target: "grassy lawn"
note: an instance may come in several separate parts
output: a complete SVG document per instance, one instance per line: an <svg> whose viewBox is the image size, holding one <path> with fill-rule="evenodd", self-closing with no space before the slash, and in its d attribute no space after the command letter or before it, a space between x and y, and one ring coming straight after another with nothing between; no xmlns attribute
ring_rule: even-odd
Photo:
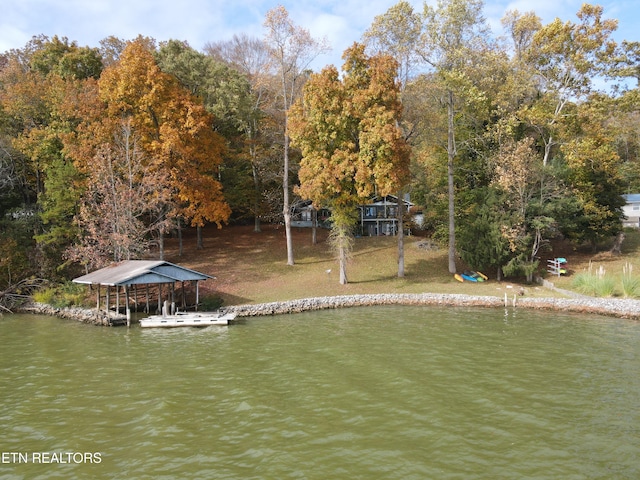
<svg viewBox="0 0 640 480"><path fill-rule="evenodd" d="M447 248L427 249L420 246L426 240L421 237L406 237L405 250L405 278L397 278L397 242L395 237L365 237L356 239L352 260L348 268L348 285L339 285L337 265L326 241L327 230L319 230L317 244L312 246L310 229L294 229L294 253L296 265L286 266L286 249L284 228L266 224L260 233L253 232L253 227L230 226L219 229L212 227L204 228L204 248L197 251L194 232L186 231L184 239L184 254L179 256L177 239L167 240L166 260L213 275L217 278L201 284L203 295L220 295L226 305L268 302L308 297L376 293L455 293L477 295L510 296L523 290L524 295L534 297L550 297L558 294L539 286L510 281L496 282L494 272L484 272L494 277L484 283L457 282L448 272ZM588 267L589 261L605 263L608 270L621 272L624 262L636 260L640 245L638 234L628 235L623 250L623 257L611 257L606 254L592 255L578 252L558 253L569 258L571 273ZM549 278L560 288L571 289L571 275L559 279ZM640 274L640 263L636 271Z"/></svg>

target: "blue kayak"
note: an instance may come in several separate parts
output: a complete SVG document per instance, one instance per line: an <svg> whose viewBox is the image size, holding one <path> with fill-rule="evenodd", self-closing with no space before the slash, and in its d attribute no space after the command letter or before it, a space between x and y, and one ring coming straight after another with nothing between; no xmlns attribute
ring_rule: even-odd
<svg viewBox="0 0 640 480"><path fill-rule="evenodd" d="M488 279L487 278L486 276L479 272L473 271L464 271L461 276L465 280L475 282L483 282Z"/></svg>

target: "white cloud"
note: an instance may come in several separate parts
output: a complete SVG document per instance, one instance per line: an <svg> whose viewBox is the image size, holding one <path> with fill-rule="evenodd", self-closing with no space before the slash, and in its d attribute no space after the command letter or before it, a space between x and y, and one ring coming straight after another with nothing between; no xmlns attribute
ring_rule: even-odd
<svg viewBox="0 0 640 480"><path fill-rule="evenodd" d="M100 40L112 35L124 39L132 39L140 34L152 37L159 41L172 39L187 40L195 49L202 49L206 42L230 39L234 34L245 33L256 38L264 35L263 23L265 14L279 3L284 5L295 24L307 28L315 38L327 37L333 48L331 54L318 59L314 66L329 63L340 66L342 52L355 41L360 41L364 32L371 24L375 16L384 14L397 0L272 0L155 0L0 0L0 51L23 47L32 36L40 34L65 36L81 45L98 46ZM534 9L546 24L557 16L565 20L576 21L575 15L583 0L508 0L486 0L484 13L495 34L500 34L500 19L507 9L517 9L524 12ZM617 17L620 23L619 39L638 40L636 25L639 14L635 5L636 0L608 0L604 5L606 18ZM422 11L423 0L409 0L417 12ZM430 4L435 4L437 0L426 0Z"/></svg>

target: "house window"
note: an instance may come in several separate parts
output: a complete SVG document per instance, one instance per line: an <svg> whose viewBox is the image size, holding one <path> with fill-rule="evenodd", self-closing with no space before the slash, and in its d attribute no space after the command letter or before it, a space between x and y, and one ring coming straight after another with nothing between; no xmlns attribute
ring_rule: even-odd
<svg viewBox="0 0 640 480"><path fill-rule="evenodd" d="M365 217L371 218L372 217L376 217L376 208L374 207L365 207L364 212Z"/></svg>
<svg viewBox="0 0 640 480"><path fill-rule="evenodd" d="M632 210L636 211L640 210L640 204L635 204L632 206Z"/></svg>

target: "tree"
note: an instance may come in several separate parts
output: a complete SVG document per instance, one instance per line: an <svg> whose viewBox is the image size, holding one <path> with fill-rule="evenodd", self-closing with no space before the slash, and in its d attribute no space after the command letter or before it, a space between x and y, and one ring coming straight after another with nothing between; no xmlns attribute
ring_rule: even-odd
<svg viewBox="0 0 640 480"><path fill-rule="evenodd" d="M494 160L494 185L500 189L503 194L503 202L502 211L506 213L501 220L500 231L503 238L508 242L512 257L504 269L506 275L513 275L521 271L525 273L528 282L532 281L534 273L538 266L537 254L545 241L547 231L555 229L555 219L546 215L539 200L544 167L540 164L531 138L526 138L518 142L505 142Z"/></svg>
<svg viewBox="0 0 640 480"><path fill-rule="evenodd" d="M4 135L0 134L0 291L8 288L16 282L29 276L33 271L28 258L33 256L34 243L32 237L34 228L33 211L27 208L28 204L24 199L28 199L27 188L21 171L23 167L22 156L9 145L11 139L5 139Z"/></svg>
<svg viewBox="0 0 640 480"><path fill-rule="evenodd" d="M487 31L482 13L482 0L439 0L436 9L425 3L424 12L426 22L421 53L424 60L433 67L439 80L444 85L445 93L443 101L447 109L447 148L449 231L449 250L448 265L450 273L456 273L455 220L454 200L455 196L454 171L454 162L457 156L456 127L456 109L459 102L458 98L473 94L474 89L465 76L465 68L476 57L474 52L483 47L487 35Z"/></svg>
<svg viewBox="0 0 640 480"><path fill-rule="evenodd" d="M2 71L0 98L3 109L12 120L13 128L17 131L11 145L25 157L28 165L24 168L25 190L33 190L37 196L39 218L42 223L35 230L40 253L38 264L44 274L51 277L57 274L62 251L72 240L75 233L71 221L76 211L77 200L80 194L79 173L66 148L66 142L81 121L81 112L86 110L85 104L92 104L96 77L100 75L102 64L96 50L87 48L81 48L65 39L55 37L51 40L44 36L34 38L25 48L10 54L8 63Z"/></svg>
<svg viewBox="0 0 640 480"><path fill-rule="evenodd" d="M503 113L498 132L507 133L518 143L529 137L535 140L542 170L556 169L556 175L545 174L541 178L535 195L538 214L531 213L521 238L535 238L529 234L538 218L551 218L564 234L577 241L595 242L616 233L620 226L621 187L619 176L619 159L613 150L613 137L604 125L611 124L611 107L602 95L595 95L595 79L608 73L617 45L610 39L617 26L615 21L602 19L602 8L585 4L577 14L579 23L566 22L556 19L548 25L540 26L533 14L519 16L514 14L505 20L513 35L517 54L513 69L519 76L521 85L529 85L530 94L524 94L526 89L519 88L519 104ZM559 184L558 169L564 170L562 179L568 188L562 195L557 192ZM539 232L552 234L554 230L544 227ZM573 213L571 217L562 211ZM530 205L529 212L535 211Z"/></svg>
<svg viewBox="0 0 640 480"><path fill-rule="evenodd" d="M108 67L117 62L121 54L127 46L127 42L114 36L109 36L99 41L100 46L99 49L103 62L104 67Z"/></svg>
<svg viewBox="0 0 640 480"><path fill-rule="evenodd" d="M620 94L616 99L608 122L614 135L617 152L623 162L621 166L621 174L627 193L640 191L640 170L638 166L640 159L640 124L638 120L640 112L640 42L623 41L619 47L617 53L612 60L608 76L617 81L616 92ZM635 85L631 85L631 80L635 80Z"/></svg>
<svg viewBox="0 0 640 480"><path fill-rule="evenodd" d="M463 209L458 215L459 220L456 234L458 250L463 261L473 269L482 271L489 274L490 269L496 269L498 282L502 279L502 268L512 257L512 253L508 239L504 234L503 225L510 225L510 214L505 207L504 196L498 189L490 186L485 186L466 191L461 195L472 198L464 199L468 207Z"/></svg>
<svg viewBox="0 0 640 480"><path fill-rule="evenodd" d="M157 225L156 221L169 222L159 212L165 209L170 203L169 192L161 186L169 183L169 175L166 171L152 168L145 158L129 119L121 122L119 131L115 132L113 143L101 145L93 159L86 183L86 190L81 200L81 206L76 219L76 223L81 232L80 241L67 251L67 258L80 263L88 270L102 267L111 262L139 258L148 251L150 243L150 234L168 226Z"/></svg>
<svg viewBox="0 0 640 480"><path fill-rule="evenodd" d="M169 173L169 181L163 186L170 190L174 208L168 215L173 218L184 217L194 226L203 225L207 222L214 222L220 227L229 217L230 209L224 198L220 182L216 179L218 166L221 162L224 149L224 141L213 129L214 119L206 110L201 101L181 86L175 77L161 71L145 41L141 39L128 44L118 62L104 71L99 83L101 97L107 106L107 120L104 124L108 131L117 126L122 118L130 119L133 130L139 138L139 144L148 162L157 170L163 170ZM163 231L159 231L159 241L162 242Z"/></svg>
<svg viewBox="0 0 640 480"><path fill-rule="evenodd" d="M365 32L364 37L369 47L376 52L392 56L398 63L401 94L401 101L410 103L410 99L406 100L407 92L406 87L414 75L416 66L423 62L417 52L422 32L422 19L420 15L415 13L412 7L408 2L401 0L384 14L376 17L371 27ZM397 233L398 247L398 277L404 277L405 272L404 255L404 188L408 182L408 177L397 193L397 219L399 228ZM403 118L398 121L406 140L411 139L415 133L416 122Z"/></svg>
<svg viewBox="0 0 640 480"><path fill-rule="evenodd" d="M592 90L594 79L605 73L607 64L616 50L616 44L610 37L617 27L617 21L602 19L603 7L584 4L577 14L580 23L563 22L558 18L535 33L526 60L534 66L536 75L542 79L541 90L541 101L530 107L525 107L521 113L521 118L530 124L544 143L543 164L547 164L551 159L553 148L561 143L558 128L563 119L565 109L570 103L585 100Z"/></svg>
<svg viewBox="0 0 640 480"><path fill-rule="evenodd" d="M536 32L540 30L542 26L540 18L533 12L527 12L523 14L516 10L511 10L506 12L504 16L501 20L502 25L510 35L513 46L515 60L518 62L522 61L526 53L533 43Z"/></svg>
<svg viewBox="0 0 640 480"><path fill-rule="evenodd" d="M578 219L579 227L567 232L570 237L577 241L590 243L594 249L598 243L617 235L622 229L623 207L625 202L622 196L624 189L621 177L621 160L615 149L609 120L612 107L615 103L608 98L600 95L592 95L589 102L579 105L570 129L565 134L567 140L563 142L561 150L569 169L569 177L581 209Z"/></svg>
<svg viewBox="0 0 640 480"><path fill-rule="evenodd" d="M288 120L288 111L298 96L308 68L310 64L318 55L326 50L325 42L319 42L313 39L308 31L293 24L289 17L287 10L281 5L267 12L264 24L267 29L266 41L274 67L279 79L282 110L284 116L283 125L283 214L285 226L287 249L287 265L295 265L291 231L290 190L290 138Z"/></svg>
<svg viewBox="0 0 640 480"><path fill-rule="evenodd" d="M301 148L303 156L299 170L300 186L297 191L302 197L312 200L316 207L329 207L332 213L332 238L338 254L341 285L347 283L346 264L352 241L352 233L357 216L357 207L375 192L384 195L397 191L408 169L409 149L398 126L401 109L399 86L396 82L397 64L391 57L382 55L367 57L364 52L364 46L356 44L345 52L344 79L340 78L334 66L327 67L319 74L312 74L304 88L303 98L294 104L290 112L290 130L293 144Z"/></svg>
<svg viewBox="0 0 640 480"><path fill-rule="evenodd" d="M55 35L53 38L42 43L42 46L35 51L30 59L30 65L31 69L45 76L54 73L65 79L81 79L92 78L97 79L101 74L103 67L101 57L97 49L86 47L78 47L77 42L70 42L65 36L61 39Z"/></svg>
<svg viewBox="0 0 640 480"><path fill-rule="evenodd" d="M223 62L212 57L196 51L184 42L172 40L161 44L155 55L156 60L162 71L176 77L182 87L201 100L207 111L213 115L212 129L224 138L226 146L219 172L218 179L225 187L225 198L236 217L247 208L246 189L250 187L246 173L247 169L242 149L243 141L242 137L245 132L246 120L252 115L254 102L250 85L245 75L233 69ZM198 225L198 247L202 248L201 229Z"/></svg>
<svg viewBox="0 0 640 480"><path fill-rule="evenodd" d="M243 35L235 35L231 40L206 44L205 51L214 58L224 62L247 78L250 84L253 103L250 110L243 110L241 130L244 134L242 148L246 153L251 166L253 185L252 206L251 210L254 217L254 232L261 232L261 216L270 217L269 213L274 211L273 202L265 202L265 198L272 197L275 190L274 183L278 170L273 170L272 149L274 118L266 112L274 102L275 97L270 67L269 51L264 40ZM277 188L282 191L282 181Z"/></svg>
<svg viewBox="0 0 640 480"><path fill-rule="evenodd" d="M375 52L389 54L399 63L399 80L403 91L406 86L415 75L416 69L423 61L419 53L419 46L423 28L422 18L420 14L416 13L410 3L405 0L401 0L382 15L376 16L371 26L364 34L364 41L368 48Z"/></svg>

